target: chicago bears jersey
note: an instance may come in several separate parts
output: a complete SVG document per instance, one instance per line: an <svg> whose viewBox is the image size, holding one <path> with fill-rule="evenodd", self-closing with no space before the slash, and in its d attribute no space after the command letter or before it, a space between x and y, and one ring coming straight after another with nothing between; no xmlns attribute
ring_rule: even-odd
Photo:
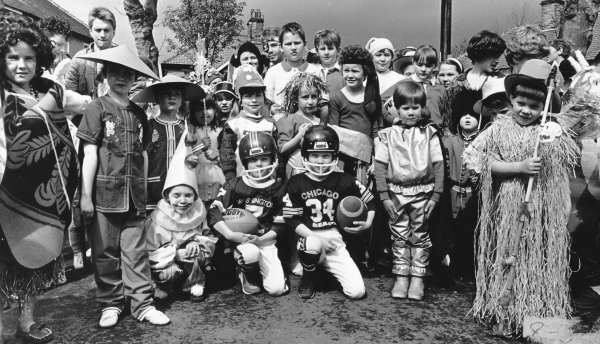
<svg viewBox="0 0 600 344"><path fill-rule="evenodd" d="M361 199L367 206L369 210L374 210L374 197L370 191L361 183L350 175L342 172L333 172L322 181L318 181L311 178L305 173L292 176L287 183L286 194L284 199L283 216L287 225L293 230L301 223L305 225L312 230L321 230L325 229L338 228L335 213L340 201L348 196L355 196Z"/></svg>
<svg viewBox="0 0 600 344"><path fill-rule="evenodd" d="M285 189L282 183L275 182L263 188L248 185L245 181L243 177L236 177L226 182L221 189L216 200L212 203L209 215L209 225L211 228L218 222L223 221L223 214L226 209L233 208L245 209L250 212L258 219L259 225L258 235L260 236L268 232L272 227L274 222L279 222L283 223L281 216L281 212L283 204L282 200L284 195Z"/></svg>

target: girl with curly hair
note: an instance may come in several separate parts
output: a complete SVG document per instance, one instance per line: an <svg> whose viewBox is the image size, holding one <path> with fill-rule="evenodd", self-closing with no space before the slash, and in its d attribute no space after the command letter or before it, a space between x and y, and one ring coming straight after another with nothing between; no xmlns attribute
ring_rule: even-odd
<svg viewBox="0 0 600 344"><path fill-rule="evenodd" d="M71 28L69 23L63 19L55 16L52 17L44 18L39 21L39 25L44 34L46 35L52 44L53 48L54 60L52 65L44 75L46 77L53 77L60 82L64 84L64 78L70 66L71 58L68 52L68 43L71 37Z"/></svg>
<svg viewBox="0 0 600 344"><path fill-rule="evenodd" d="M320 119L317 116L319 110L318 103L323 94L327 93L327 87L320 77L304 72L300 72L291 79L282 91L284 101L283 108L287 115L280 120L277 124L279 135L277 142L282 156L288 157L288 161L286 167L286 181L293 175L304 171L300 154L300 145L305 132L310 126L319 124Z"/></svg>
<svg viewBox="0 0 600 344"><path fill-rule="evenodd" d="M360 46L348 46L341 51L340 62L342 69L342 76L346 85L340 90L331 92L329 106L329 124L334 126L342 143L351 140L361 149L341 145L339 156L339 166L345 173L349 173L364 185L368 185L367 172L372 161L374 143L373 138L382 127L382 103L378 78L371 53ZM348 238L348 247L350 254L356 263L363 269L369 271L366 253L368 240L365 235L357 235Z"/></svg>
<svg viewBox="0 0 600 344"><path fill-rule="evenodd" d="M71 218L70 203L77 185L79 166L66 118L63 105L71 103L61 85L41 77L44 68L49 68L53 62L52 44L31 19L9 15L0 16L0 72L3 110L0 114L0 123L4 128L0 132L0 301L6 300L9 295L17 295L19 299L19 322L15 336L29 342L44 343L53 339L52 331L43 325L35 325L33 318L36 297L47 285L55 285L59 279L62 265L61 254L65 225ZM0 334L4 331L0 313ZM0 344L4 339L0 336Z"/></svg>
<svg viewBox="0 0 600 344"><path fill-rule="evenodd" d="M346 85L340 91L335 91L330 94L329 111L329 124L353 131L360 137L373 143L372 139L379 127L382 105L377 76L372 57L369 51L359 46L348 46L341 51L340 61L342 68L342 74ZM371 162L370 158L365 161L360 160L355 156L350 156L348 152L341 151L340 156L340 166L345 172L354 176L366 186L366 169ZM368 84L363 84L366 79Z"/></svg>

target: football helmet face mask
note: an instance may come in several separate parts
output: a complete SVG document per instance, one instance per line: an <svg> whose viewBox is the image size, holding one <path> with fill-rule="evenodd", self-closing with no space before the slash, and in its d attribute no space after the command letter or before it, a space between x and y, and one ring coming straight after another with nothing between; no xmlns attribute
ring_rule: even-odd
<svg viewBox="0 0 600 344"><path fill-rule="evenodd" d="M319 125L310 127L305 133L302 143L301 149L302 163L309 173L311 173L317 176L327 176L333 172L338 163L339 142L339 138L336 132L330 127ZM332 154L332 163L313 163L309 162L310 153L314 153L315 152L326 152Z"/></svg>
<svg viewBox="0 0 600 344"><path fill-rule="evenodd" d="M261 132L250 132L240 141L239 148L239 156L244 168L244 175L248 178L254 181L260 181L265 179L271 177L276 170L278 165L278 161L276 155L276 144L272 136ZM271 165L252 169L248 169L248 159L267 155L271 157Z"/></svg>

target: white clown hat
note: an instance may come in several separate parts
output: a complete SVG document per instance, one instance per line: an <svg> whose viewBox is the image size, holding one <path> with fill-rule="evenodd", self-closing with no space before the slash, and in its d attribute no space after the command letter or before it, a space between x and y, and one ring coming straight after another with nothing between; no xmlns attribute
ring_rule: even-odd
<svg viewBox="0 0 600 344"><path fill-rule="evenodd" d="M195 170L198 163L198 157L192 153L192 148L186 145L185 141L188 130L187 122L186 127L174 154L169 167L162 193L163 194L163 198L168 199L168 195L165 191L175 186L184 185L190 186L195 192L197 201L199 195Z"/></svg>

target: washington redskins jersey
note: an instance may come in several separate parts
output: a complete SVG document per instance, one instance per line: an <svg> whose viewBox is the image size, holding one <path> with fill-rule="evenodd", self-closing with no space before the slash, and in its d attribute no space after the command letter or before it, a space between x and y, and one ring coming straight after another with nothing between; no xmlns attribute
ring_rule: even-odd
<svg viewBox="0 0 600 344"><path fill-rule="evenodd" d="M282 200L284 196L285 189L284 185L273 180L260 184L255 183L244 177L236 177L226 182L221 189L216 199L211 206L208 216L209 225L212 229L215 224L223 220L223 214L227 208L237 208L246 210L252 213L257 219L259 223L259 229L257 234L261 236L271 230L274 222L283 223L281 212L283 204Z"/></svg>
<svg viewBox="0 0 600 344"><path fill-rule="evenodd" d="M298 225L302 223L312 230L321 230L334 228L338 228L335 213L340 201L348 196L354 196L359 198L366 204L369 211L375 210L374 197L370 191L361 183L349 174L334 171L321 181L315 180L309 177L307 173L298 174L291 177L287 184L283 210L283 216L286 223L293 231Z"/></svg>

